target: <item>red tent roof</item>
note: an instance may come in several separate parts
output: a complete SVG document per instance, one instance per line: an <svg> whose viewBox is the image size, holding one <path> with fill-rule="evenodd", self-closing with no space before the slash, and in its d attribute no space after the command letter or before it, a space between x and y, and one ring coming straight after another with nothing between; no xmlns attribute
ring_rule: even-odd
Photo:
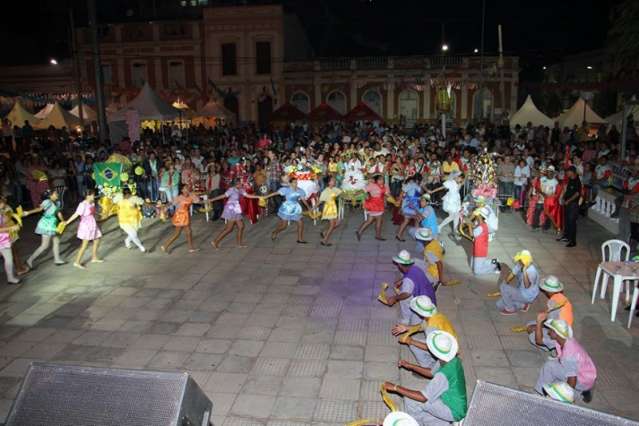
<svg viewBox="0 0 639 426"><path fill-rule="evenodd" d="M361 102L351 110L345 117L345 121L383 121L382 117L381 117L366 104Z"/></svg>
<svg viewBox="0 0 639 426"><path fill-rule="evenodd" d="M305 114L294 106L289 103L285 103L276 110L271 114L270 121L283 121L290 122L307 119Z"/></svg>
<svg viewBox="0 0 639 426"><path fill-rule="evenodd" d="M338 121L343 119L342 115L329 105L325 103L321 103L320 105L315 108L309 113L308 117L310 121L321 122L334 121Z"/></svg>

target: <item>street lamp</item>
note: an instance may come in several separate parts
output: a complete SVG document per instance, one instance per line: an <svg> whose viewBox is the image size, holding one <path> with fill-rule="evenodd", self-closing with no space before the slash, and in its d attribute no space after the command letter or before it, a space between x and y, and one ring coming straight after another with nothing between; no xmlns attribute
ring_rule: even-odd
<svg viewBox="0 0 639 426"><path fill-rule="evenodd" d="M54 58L51 58L49 62L52 65L58 65L58 61Z"/></svg>
<svg viewBox="0 0 639 426"><path fill-rule="evenodd" d="M441 47L441 50L444 52L448 51L449 47L445 42Z"/></svg>
<svg viewBox="0 0 639 426"><path fill-rule="evenodd" d="M545 66L542 67L543 70L547 70L547 67Z"/></svg>
<svg viewBox="0 0 639 426"><path fill-rule="evenodd" d="M475 54L479 53L479 49L477 48L475 48L474 51Z"/></svg>

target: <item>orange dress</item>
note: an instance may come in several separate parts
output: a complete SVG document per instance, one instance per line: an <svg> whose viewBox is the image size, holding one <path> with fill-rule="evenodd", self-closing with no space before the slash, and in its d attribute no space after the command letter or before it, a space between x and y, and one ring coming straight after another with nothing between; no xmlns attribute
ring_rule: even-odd
<svg viewBox="0 0 639 426"><path fill-rule="evenodd" d="M190 207L193 203L198 201L199 199L196 195L186 196L180 194L174 200L174 204L176 205L176 209L174 214L172 218L172 222L174 226L179 227L185 227L190 225Z"/></svg>

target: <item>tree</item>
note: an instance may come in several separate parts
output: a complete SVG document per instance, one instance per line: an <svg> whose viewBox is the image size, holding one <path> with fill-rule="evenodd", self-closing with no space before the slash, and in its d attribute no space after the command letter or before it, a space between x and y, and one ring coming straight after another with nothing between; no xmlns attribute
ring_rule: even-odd
<svg viewBox="0 0 639 426"><path fill-rule="evenodd" d="M615 71L618 73L624 73L636 71L639 61L639 1L635 0L624 0L612 8L611 17L611 28L608 35L609 41L609 47L613 56L615 64Z"/></svg>

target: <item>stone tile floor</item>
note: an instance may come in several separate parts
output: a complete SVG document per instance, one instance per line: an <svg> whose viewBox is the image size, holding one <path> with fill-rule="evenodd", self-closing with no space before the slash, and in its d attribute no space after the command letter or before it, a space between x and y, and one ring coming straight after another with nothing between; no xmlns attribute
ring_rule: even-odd
<svg viewBox="0 0 639 426"><path fill-rule="evenodd" d="M217 426L240 425L337 425L360 417L381 418L387 413L377 391L382 380L397 380L409 387L420 387L424 382L395 367L400 357L412 357L405 347L401 349L389 332L397 317L396 309L384 307L375 300L381 282L393 280L395 271L390 259L401 248L415 249L413 242L397 243L391 223L385 223L386 242L375 241L369 231L358 244L353 233L361 218L359 212L351 212L335 235L332 248L319 246L319 228L307 223L308 246L296 245L293 230L287 230L275 244L269 238L275 220L272 216L247 231L248 249L235 249L230 238L219 252L207 245L221 223L205 223L199 215L194 218L194 232L201 251L190 256L182 239L169 257L157 249L170 230L169 224L151 223L140 234L152 253L144 254L123 248L123 236L111 219L103 225L105 236L100 251L107 262L79 271L70 266L54 267L49 254L18 288L0 285L0 423L6 416L30 361L41 360L88 365L189 371L214 403L213 423ZM579 246L570 250L554 240L554 235L529 232L517 215L505 213L500 216L500 228L490 254L508 262L517 250L529 248L543 272L556 274L567 286L567 293L575 307L576 335L590 352L600 370L592 408L639 419L639 371L633 363L639 335L639 319L630 331L624 327L628 314L620 309L616 324L609 321L609 300L590 304L590 292L602 242L611 236L587 219L579 220ZM495 288L496 276L474 279L468 270L467 247L446 239L446 274L463 281L463 285L439 290L440 309L450 317L459 332L469 393L477 378L530 391L545 356L530 346L525 335L511 333L511 327L533 319L543 303L540 299L528 313L510 317L500 316L486 293ZM19 252L29 254L38 242L30 221L19 243ZM62 239L65 255L69 260L79 245L70 228Z"/></svg>

